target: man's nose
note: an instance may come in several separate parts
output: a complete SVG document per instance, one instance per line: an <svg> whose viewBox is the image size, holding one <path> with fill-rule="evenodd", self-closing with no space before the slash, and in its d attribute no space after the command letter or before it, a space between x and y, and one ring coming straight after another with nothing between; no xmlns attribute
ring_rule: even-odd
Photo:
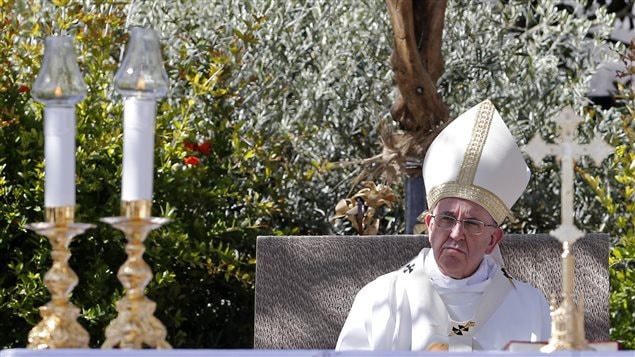
<svg viewBox="0 0 635 357"><path fill-rule="evenodd" d="M465 239L464 230L462 222L458 221L456 221L450 232L450 237L455 240L461 240Z"/></svg>

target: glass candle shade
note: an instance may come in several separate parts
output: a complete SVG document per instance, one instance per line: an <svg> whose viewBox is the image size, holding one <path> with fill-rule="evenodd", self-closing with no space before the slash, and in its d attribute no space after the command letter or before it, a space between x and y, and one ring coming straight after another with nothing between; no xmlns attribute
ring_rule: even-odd
<svg viewBox="0 0 635 357"><path fill-rule="evenodd" d="M45 43L45 50L42 65L31 92L32 96L35 100L48 106L60 106L71 107L86 97L87 91L87 87L84 81L74 52L73 43L71 37L65 36L51 36L46 38Z"/></svg>
<svg viewBox="0 0 635 357"><path fill-rule="evenodd" d="M130 37L126 50L124 58L115 76L115 88L118 93L125 97L133 96L135 97L155 99L163 97L167 94L168 88L168 77L163 64L158 34L153 29L139 28L131 28Z"/></svg>

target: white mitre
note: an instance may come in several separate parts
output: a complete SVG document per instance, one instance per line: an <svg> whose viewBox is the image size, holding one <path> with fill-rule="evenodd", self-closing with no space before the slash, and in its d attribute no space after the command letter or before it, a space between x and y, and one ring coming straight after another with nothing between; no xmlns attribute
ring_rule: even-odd
<svg viewBox="0 0 635 357"><path fill-rule="evenodd" d="M427 196L428 206L431 210L440 199L450 197L462 198L475 202L487 210L499 225L507 217L512 218L511 208L526 188L530 178L530 171L514 138L490 100L485 100L462 114L445 127L429 146L423 164L423 175Z"/></svg>

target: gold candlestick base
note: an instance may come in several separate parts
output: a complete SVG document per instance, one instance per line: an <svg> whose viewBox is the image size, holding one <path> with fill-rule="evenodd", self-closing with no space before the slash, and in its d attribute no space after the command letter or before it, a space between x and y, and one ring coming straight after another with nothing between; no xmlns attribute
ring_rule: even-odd
<svg viewBox="0 0 635 357"><path fill-rule="evenodd" d="M73 237L94 226L90 224L74 223L74 206L45 208L45 222L33 223L26 227L48 238L52 248L51 256L53 261L51 269L45 274L44 283L52 296L52 300L44 306L40 307L40 313L42 320L28 333L28 348L42 349L53 348L89 348L89 334L76 320L80 312L78 308L69 302L69 295L78 282L78 277L67 263L71 255L69 245Z"/></svg>
<svg viewBox="0 0 635 357"><path fill-rule="evenodd" d="M125 296L115 304L119 315L106 328L106 339L101 348L111 348L140 349L145 347L168 349L172 346L166 341L167 332L164 326L153 314L157 305L145 296L144 289L151 280L153 276L151 269L142 257L145 250L144 241L150 231L158 228L170 220L165 218L150 217L150 209L151 203L147 201L127 201L122 203L122 216L103 218L102 221L109 224L123 232L128 242L125 248L128 258L120 268L117 275L126 290Z"/></svg>
<svg viewBox="0 0 635 357"><path fill-rule="evenodd" d="M556 308L556 303L552 298L551 307L551 337L548 344L540 349L541 352L548 353L560 351L581 350L592 350L585 337L584 326L584 305L582 299L577 307L573 300L574 288L574 257L570 248L570 242L563 242L562 266L562 272L563 300L560 307Z"/></svg>
<svg viewBox="0 0 635 357"><path fill-rule="evenodd" d="M551 305L552 313L552 335L548 344L541 348L540 352L549 353L561 351L582 350L593 350L587 342L584 336L584 311L580 304L577 308L571 297L565 296L561 305L556 310L554 301Z"/></svg>

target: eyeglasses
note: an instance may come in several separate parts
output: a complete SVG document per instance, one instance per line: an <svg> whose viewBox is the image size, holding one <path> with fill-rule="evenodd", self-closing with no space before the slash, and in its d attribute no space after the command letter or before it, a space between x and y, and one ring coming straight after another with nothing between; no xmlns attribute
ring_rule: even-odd
<svg viewBox="0 0 635 357"><path fill-rule="evenodd" d="M446 215L433 215L432 218L434 218L436 225L440 228L444 230L452 230L457 222L461 222L464 230L468 233L472 235L480 235L484 232L484 227L494 227L498 228L498 225L486 224L480 220L472 219L458 220L454 217Z"/></svg>

